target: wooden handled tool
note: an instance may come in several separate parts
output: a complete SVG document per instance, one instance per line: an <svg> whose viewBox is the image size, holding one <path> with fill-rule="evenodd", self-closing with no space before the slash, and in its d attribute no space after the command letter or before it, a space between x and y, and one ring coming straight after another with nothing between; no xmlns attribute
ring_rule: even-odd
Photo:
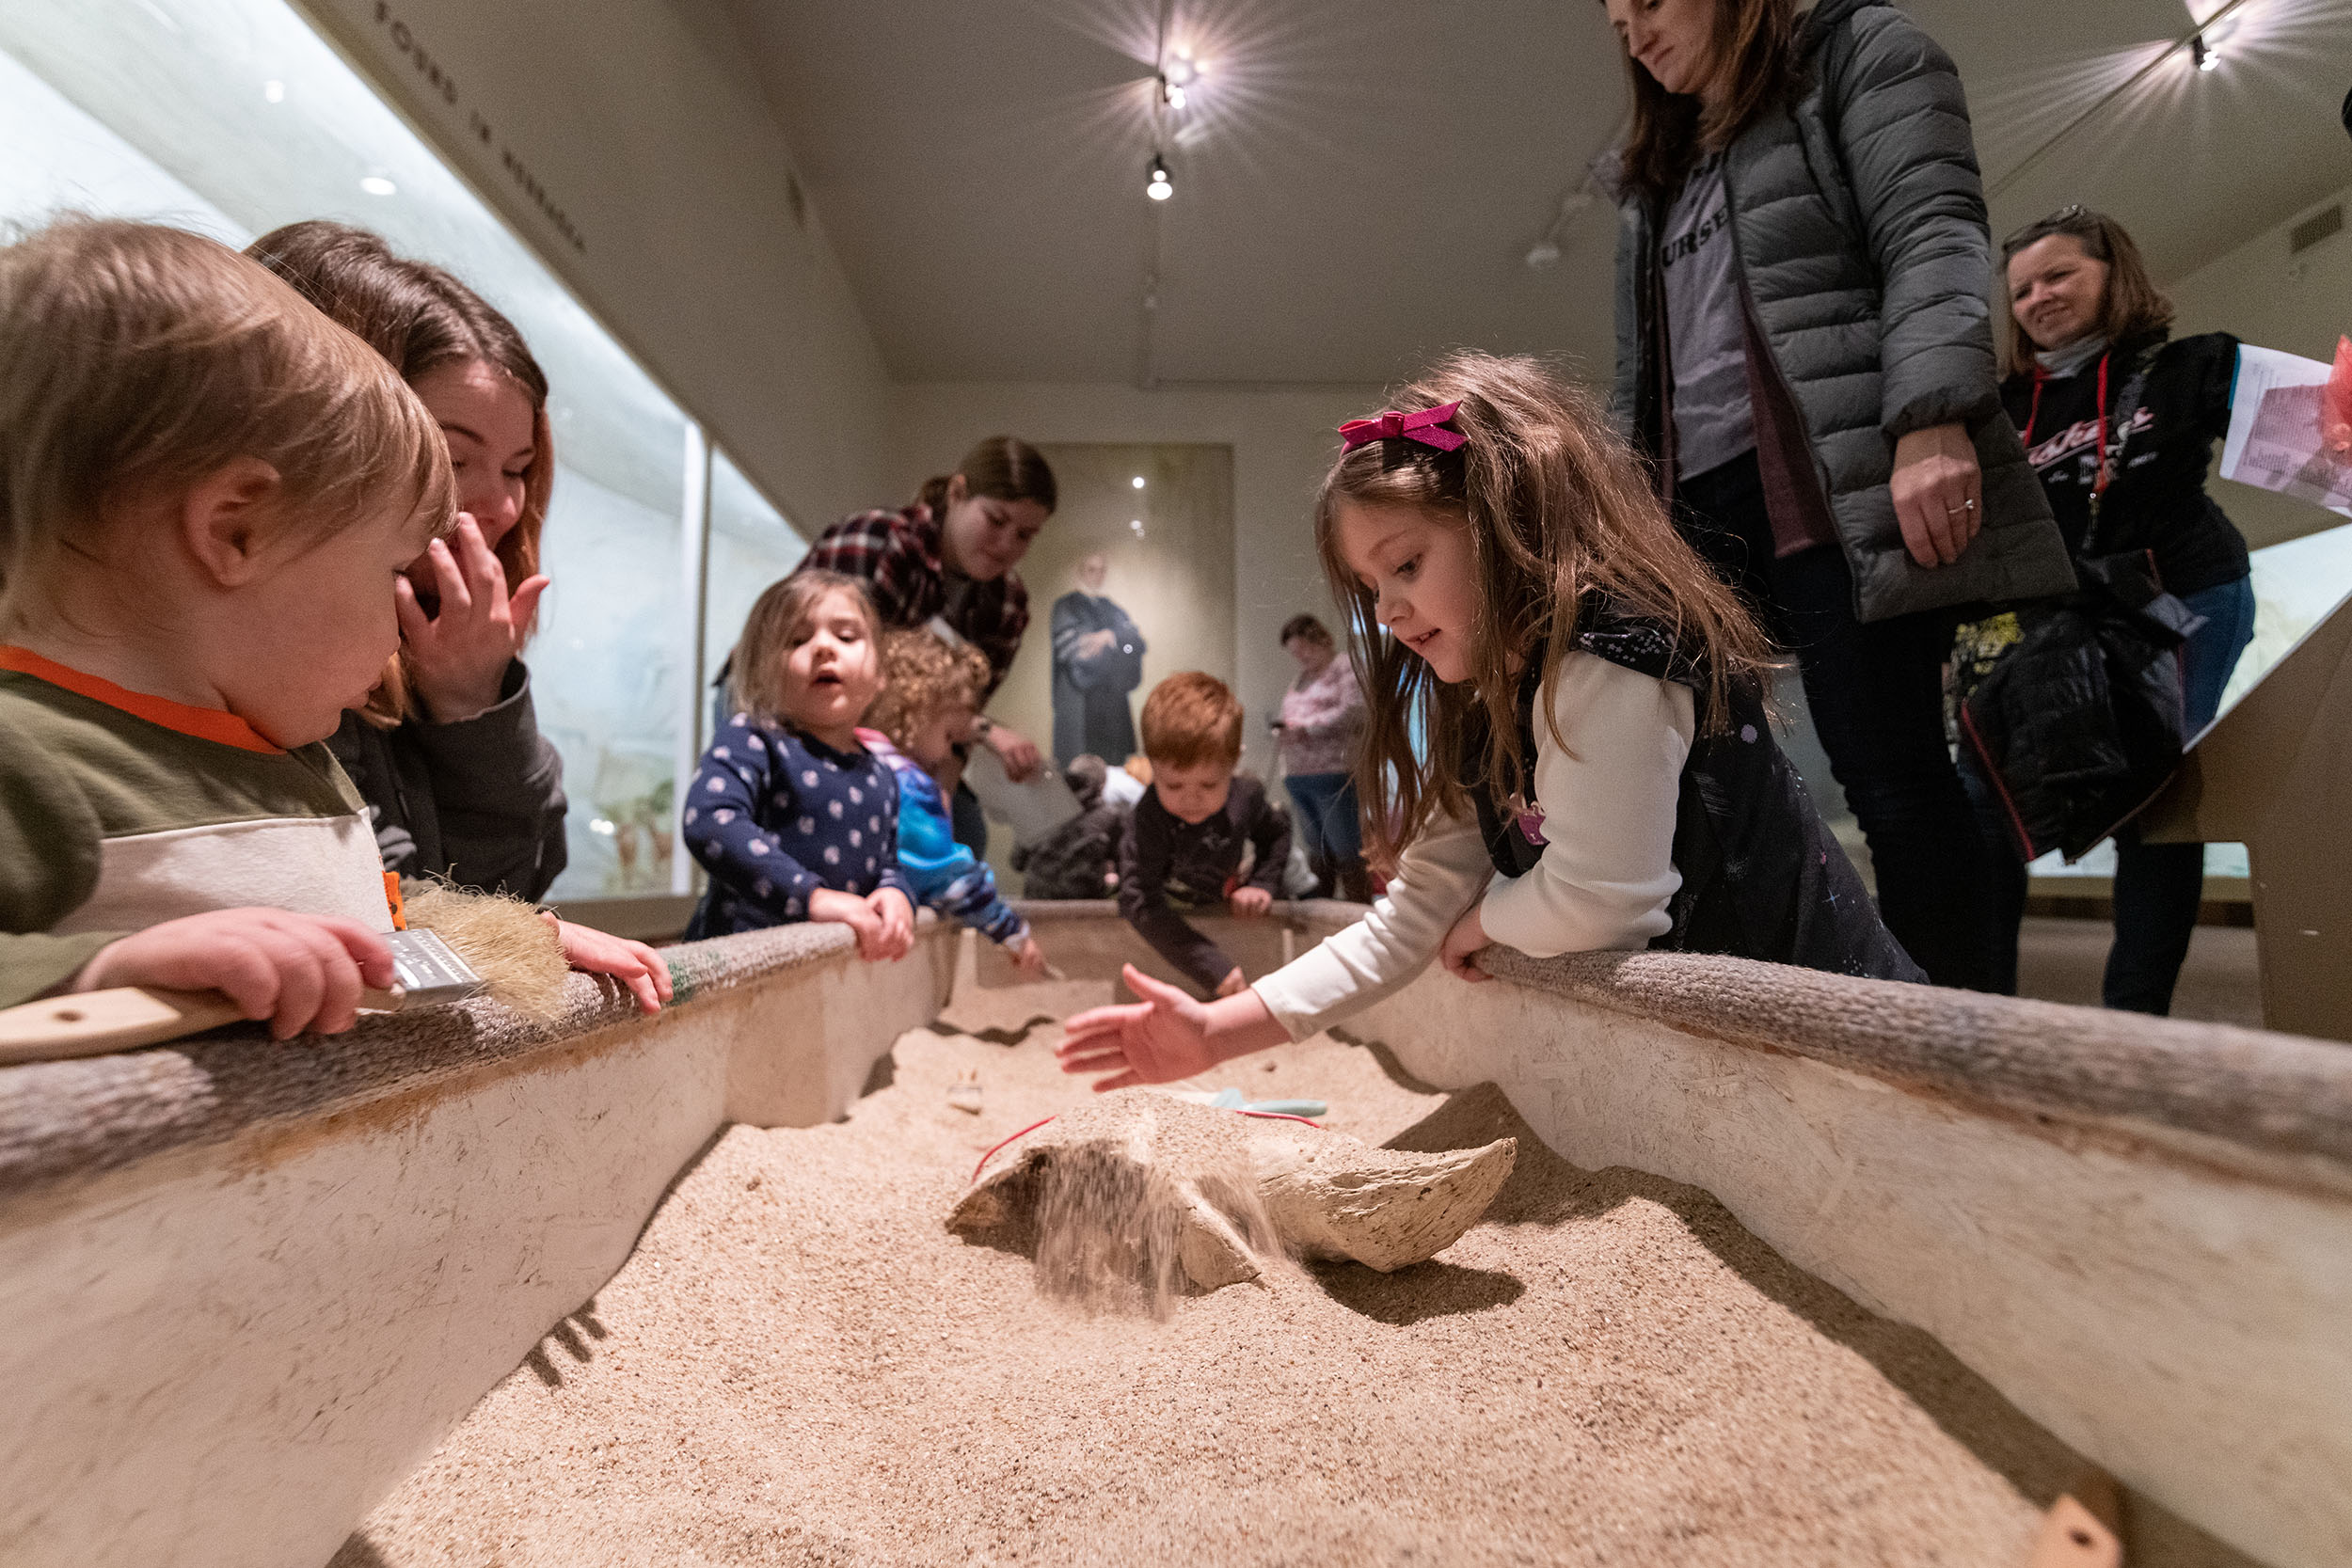
<svg viewBox="0 0 2352 1568"><path fill-rule="evenodd" d="M242 1021L244 1013L224 993L126 987L50 998L0 1011L0 1065L80 1057L141 1048ZM389 1009L400 1007L405 999L400 991L371 989L362 991L361 1007Z"/></svg>
<svg viewBox="0 0 2352 1568"><path fill-rule="evenodd" d="M80 1057L134 1050L243 1021L243 1012L222 992L126 987L49 998L0 1011L0 1066ZM362 1008L391 1010L459 1000L483 989L484 983L434 932L411 930L386 933L392 946L397 978L393 988L363 990L359 1004Z"/></svg>
<svg viewBox="0 0 2352 1568"><path fill-rule="evenodd" d="M2028 1568L2122 1568L2126 1559L2121 1534L2122 1497L2117 1482L2104 1472L2092 1468L2080 1477L2049 1511L2034 1544Z"/></svg>

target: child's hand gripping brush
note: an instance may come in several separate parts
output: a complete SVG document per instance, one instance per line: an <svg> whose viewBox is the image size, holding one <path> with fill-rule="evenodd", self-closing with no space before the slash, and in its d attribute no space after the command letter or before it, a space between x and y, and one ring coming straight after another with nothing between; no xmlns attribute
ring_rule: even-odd
<svg viewBox="0 0 2352 1568"><path fill-rule="evenodd" d="M387 1011L445 1005L483 993L530 1017L549 1017L559 1005L566 966L555 930L528 906L510 898L466 895L437 887L419 891L405 904L411 929L383 933L392 951L396 979L390 988L363 990L360 1007ZM222 992L127 986L48 998L0 1011L0 1066L87 1056L134 1050L246 1020L239 1006Z"/></svg>

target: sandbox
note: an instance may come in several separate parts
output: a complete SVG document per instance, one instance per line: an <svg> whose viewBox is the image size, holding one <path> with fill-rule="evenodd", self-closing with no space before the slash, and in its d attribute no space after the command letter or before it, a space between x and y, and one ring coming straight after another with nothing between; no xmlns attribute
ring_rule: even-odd
<svg viewBox="0 0 2352 1568"><path fill-rule="evenodd" d="M1098 911L1036 911L1070 985L1027 989L954 933L928 927L909 965L860 966L830 932L781 932L676 950L691 996L663 1020L637 1023L583 979L573 1017L543 1032L471 1006L427 1032L391 1022L304 1052L237 1041L0 1073L0 1291L17 1324L0 1376L30 1396L0 1443L0 1557L13 1562L432 1563L1096 1561L2021 1562L2038 1513L2089 1457L2131 1486L2135 1563L2328 1563L2351 1560L2352 1053L2337 1045L1649 955L1495 967L1510 977L1477 988L1425 974L1359 1022L1359 1044L1318 1039L1227 1069L1245 1092L1328 1098L1332 1125L1369 1141L1436 1149L1517 1135L1522 1160L1487 1219L1431 1262L1391 1275L1322 1264L1180 1302L1166 1319L1089 1313L1039 1296L1025 1257L956 1240L940 1227L982 1148L1083 1092L1050 1067L1051 1018L1106 997L1132 939ZM1256 970L1350 912L1311 905L1232 934ZM977 1069L982 1114L950 1109L946 1085Z"/></svg>

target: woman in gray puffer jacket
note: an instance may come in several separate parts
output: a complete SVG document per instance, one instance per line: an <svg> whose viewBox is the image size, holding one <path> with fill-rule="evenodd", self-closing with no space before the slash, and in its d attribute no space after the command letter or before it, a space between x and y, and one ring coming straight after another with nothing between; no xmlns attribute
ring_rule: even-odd
<svg viewBox="0 0 2352 1568"><path fill-rule="evenodd" d="M1792 0L1605 0L1629 58L1635 114L1613 173L1622 216L1616 267L1617 409L1691 541L1746 593L1796 657L1815 726L1871 849L1883 921L1936 983L1983 989L1992 976L1993 929L1988 861L1944 738L1940 680L1955 608L2072 592L2074 577L2044 498L1999 401L1989 314L1993 262L1981 188L1959 76L1936 44L1884 0L1824 0L1801 19Z"/></svg>

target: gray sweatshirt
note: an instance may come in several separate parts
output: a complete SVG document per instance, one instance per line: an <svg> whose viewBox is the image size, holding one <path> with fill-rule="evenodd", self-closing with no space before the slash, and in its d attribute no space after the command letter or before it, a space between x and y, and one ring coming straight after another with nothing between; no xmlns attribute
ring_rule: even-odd
<svg viewBox="0 0 2352 1568"><path fill-rule="evenodd" d="M499 703L472 719L444 725L415 718L385 730L348 711L329 745L371 808L384 866L406 878L445 877L462 888L506 892L532 901L543 896L567 863L561 756L537 730L526 667L515 659L502 678Z"/></svg>

